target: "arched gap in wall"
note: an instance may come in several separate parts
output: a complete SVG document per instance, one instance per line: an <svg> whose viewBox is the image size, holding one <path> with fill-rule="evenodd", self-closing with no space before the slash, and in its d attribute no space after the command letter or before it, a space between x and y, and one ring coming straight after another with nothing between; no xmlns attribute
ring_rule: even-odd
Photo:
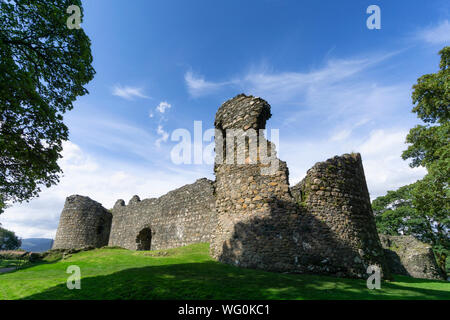
<svg viewBox="0 0 450 320"><path fill-rule="evenodd" d="M140 231L136 238L136 247L138 251L146 251L151 250L151 246L152 234L150 227L146 227Z"/></svg>

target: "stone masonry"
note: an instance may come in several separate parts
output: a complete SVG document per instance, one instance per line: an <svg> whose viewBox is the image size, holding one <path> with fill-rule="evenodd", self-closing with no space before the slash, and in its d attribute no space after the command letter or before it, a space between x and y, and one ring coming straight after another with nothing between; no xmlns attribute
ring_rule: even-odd
<svg viewBox="0 0 450 320"><path fill-rule="evenodd" d="M90 199L90 198L77 195L74 195L67 198L63 210L61 214L58 228L53 246L53 249L66 249L86 247L100 247L108 245L111 226L112 216L101 204Z"/></svg>
<svg viewBox="0 0 450 320"><path fill-rule="evenodd" d="M264 175L261 170L268 167L260 161L260 153L256 164L229 164L227 157L215 163L217 225L211 243L211 254L213 258L223 262L249 268L258 268L267 270L286 271L291 269L291 263L295 258L290 235L285 235L283 231L294 231L288 226L295 226L298 215L296 207L289 193L288 170L285 162L279 162L279 167L273 175ZM237 139L233 141L227 141L225 131L229 129L258 130L265 130L266 121L271 117L270 107L266 101L250 96L240 95L223 104L216 113L215 128L223 133L225 143L221 146L216 138L216 151L222 147L234 145L236 150L242 147ZM275 148L266 140L258 135L258 151L265 147L272 152L271 157L276 157Z"/></svg>
<svg viewBox="0 0 450 320"><path fill-rule="evenodd" d="M400 236L380 235L380 239L384 248L386 259L390 269L394 273L409 276L416 278L441 280L445 280L445 273L438 267L431 245L422 242L411 236Z"/></svg>
<svg viewBox="0 0 450 320"><path fill-rule="evenodd" d="M379 265L388 278L388 271L384 261L382 248L378 236L371 208L360 155L346 155L315 165L308 173L301 187L289 188L288 169L284 161L279 160L278 170L268 175L262 174L263 163L249 164L230 164L224 160L215 164L217 225L211 244L211 255L219 261L244 267L276 271L325 273L353 277L363 277L369 265L374 264ZM262 99L240 95L220 106L216 116L215 125L217 130L236 129L265 129L266 120L270 117L270 106ZM260 137L258 141L258 152L268 142ZM276 156L275 147L271 145L271 156ZM238 142L225 141L227 145ZM216 150L222 146L218 143Z"/></svg>
<svg viewBox="0 0 450 320"><path fill-rule="evenodd" d="M158 198L141 200L135 195L126 206L123 200L118 200L112 210L113 218L109 246L118 246L133 250L140 249L138 236L145 229L150 231L150 249L167 249L197 243L210 241L211 231L216 219L214 200L213 182L206 179L201 179L193 184L182 187Z"/></svg>
<svg viewBox="0 0 450 320"><path fill-rule="evenodd" d="M289 172L286 163L277 158L276 146L261 133L271 115L270 105L263 99L241 94L221 105L216 115L215 122L216 133L215 142L216 159L214 169L216 181L201 179L192 184L174 190L161 197L141 200L135 195L127 204L122 200L117 201L110 213L98 203L86 197L74 196L67 198L61 218L53 248L66 248L118 246L133 250L167 249L202 242L210 242L210 253L213 258L221 262L247 268L256 268L270 271L327 274L346 277L367 277L366 269L370 264L379 266L385 279L390 279L389 267L376 228L360 154L347 154L318 163L311 168L304 179L292 188L289 184ZM414 276L413 267L407 267L409 273ZM402 248L408 252L408 245Z"/></svg>
<svg viewBox="0 0 450 320"><path fill-rule="evenodd" d="M335 157L316 164L308 171L306 177L291 190L297 202L304 211L306 216L321 224L326 231L321 232L315 237L315 241L319 240L318 247L325 245L323 253L328 256L329 264L335 266L347 266L349 273L358 274L364 273L369 265L376 265L381 266L383 271L388 271L383 251L377 231L366 182L361 156L353 153ZM334 247L331 253L329 247Z"/></svg>

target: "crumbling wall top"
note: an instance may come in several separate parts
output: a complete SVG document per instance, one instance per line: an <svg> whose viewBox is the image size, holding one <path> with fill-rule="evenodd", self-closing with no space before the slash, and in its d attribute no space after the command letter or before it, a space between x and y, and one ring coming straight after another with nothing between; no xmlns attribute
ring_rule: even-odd
<svg viewBox="0 0 450 320"><path fill-rule="evenodd" d="M242 129L247 130L251 128L256 130L265 129L266 121L271 117L270 106L266 101L258 97L250 96L244 94L240 94L235 97L223 103L216 113L215 123L215 127L222 130L231 129Z"/></svg>

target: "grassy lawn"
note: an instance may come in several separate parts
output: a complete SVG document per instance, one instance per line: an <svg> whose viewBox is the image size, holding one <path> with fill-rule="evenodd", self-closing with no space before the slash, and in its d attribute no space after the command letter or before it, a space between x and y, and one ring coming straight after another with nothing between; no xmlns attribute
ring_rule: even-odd
<svg viewBox="0 0 450 320"><path fill-rule="evenodd" d="M22 260L0 260L0 269L2 268L19 267L23 267L28 265L30 264L26 261Z"/></svg>
<svg viewBox="0 0 450 320"><path fill-rule="evenodd" d="M383 282L381 290L368 290L364 280L347 279L310 275L289 275L239 268L218 263L212 260L208 254L208 244L198 244L186 247L162 251L136 252L120 249L100 249L78 253L64 260L29 265L11 273L0 274L0 299L226 299L403 299L450 299L450 282L422 280L398 276L391 282ZM78 265L82 271L81 290L67 290L66 283L68 276L65 271L69 265Z"/></svg>

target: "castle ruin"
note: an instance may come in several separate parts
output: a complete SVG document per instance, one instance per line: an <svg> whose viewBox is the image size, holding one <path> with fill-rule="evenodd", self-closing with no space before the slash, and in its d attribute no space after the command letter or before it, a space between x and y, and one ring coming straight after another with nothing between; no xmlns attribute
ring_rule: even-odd
<svg viewBox="0 0 450 320"><path fill-rule="evenodd" d="M118 200L110 212L94 201L82 196L72 196L67 199L61 217L53 248L67 249L88 246L118 246L132 250L167 249L202 242L210 242L210 255L218 261L242 267L281 272L316 273L348 277L365 277L368 265L376 265L380 267L385 278L389 278L389 270L375 224L360 154L347 154L316 164L301 182L294 186L289 186L289 173L286 163L276 158L276 146L261 135L250 135L251 130L264 130L267 121L271 116L269 104L262 99L241 94L223 104L216 113L215 126L217 132L225 133L226 129L240 129L244 138L223 136L219 139L216 135L216 146L215 181L201 179L192 184L177 189L159 198L141 200L135 195L126 206L124 200ZM245 163L235 163L229 159L230 153L217 152L244 143L244 149L235 148L231 155L245 158ZM256 159L251 159L249 146L256 139ZM263 161L262 150L269 152L271 163ZM265 173L275 159L277 164L275 172Z"/></svg>

